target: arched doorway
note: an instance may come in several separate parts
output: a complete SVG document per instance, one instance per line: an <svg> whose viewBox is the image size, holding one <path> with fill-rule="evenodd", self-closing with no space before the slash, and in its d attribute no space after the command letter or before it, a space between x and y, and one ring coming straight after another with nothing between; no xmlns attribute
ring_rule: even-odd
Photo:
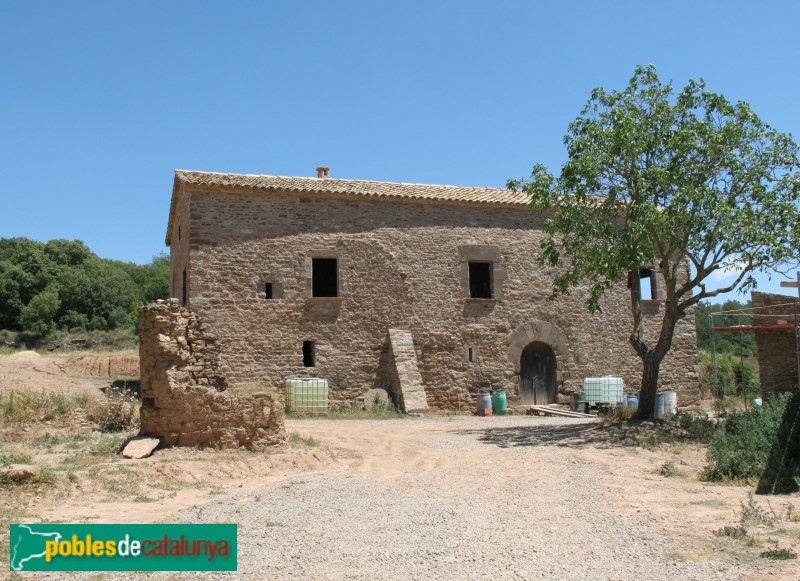
<svg viewBox="0 0 800 581"><path fill-rule="evenodd" d="M552 348L544 342L535 341L528 344L522 352L520 362L520 394L521 402L525 404L548 404L556 402L556 357Z"/></svg>

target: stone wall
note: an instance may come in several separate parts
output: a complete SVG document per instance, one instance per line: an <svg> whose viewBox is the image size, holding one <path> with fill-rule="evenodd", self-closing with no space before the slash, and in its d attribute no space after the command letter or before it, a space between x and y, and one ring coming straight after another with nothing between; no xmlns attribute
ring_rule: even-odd
<svg viewBox="0 0 800 581"><path fill-rule="evenodd" d="M762 392L766 397L770 394L796 390L798 383L795 329L781 329L767 330L755 333L758 355L760 379ZM800 305L795 297L770 293L752 292L751 297L754 309L753 326L773 326L796 325L800 316Z"/></svg>
<svg viewBox="0 0 800 581"><path fill-rule="evenodd" d="M162 446L195 446L221 448L243 447L257 449L284 444L287 440L281 401L268 391L239 396L227 393L227 382L219 367L219 344L214 336L207 332L199 316L179 306L177 299L171 299L139 308L140 372L142 405L141 412L141 435L160 438Z"/></svg>
<svg viewBox="0 0 800 581"><path fill-rule="evenodd" d="M579 288L556 302L547 301L555 271L537 265L543 216L530 210L437 203L433 201L342 199L315 193L218 191L194 185L187 206L190 235L191 306L221 340L221 367L232 383L259 381L281 390L286 378L312 376L328 378L332 402L358 400L371 388L386 385L379 369L389 328L410 331L429 407L440 409L472 409L478 391L506 390L512 405L519 392L519 342L529 329L551 326L554 336L563 337L564 347L556 353L559 399L581 388L584 376L622 375L628 392L639 391L642 364L628 342L632 318L624 282L605 299L602 314L591 315L586 308L587 288ZM674 344L662 367L660 389L677 390L680 406L692 406L700 399L693 314L678 324ZM313 298L310 291L310 258L322 256L339 258L340 297ZM491 299L470 299L465 284L465 262L476 256L491 262L496 295ZM657 335L661 302L647 301L647 333L652 340ZM316 367L303 367L303 341L314 341ZM280 288L280 298L267 300L260 291L266 281Z"/></svg>

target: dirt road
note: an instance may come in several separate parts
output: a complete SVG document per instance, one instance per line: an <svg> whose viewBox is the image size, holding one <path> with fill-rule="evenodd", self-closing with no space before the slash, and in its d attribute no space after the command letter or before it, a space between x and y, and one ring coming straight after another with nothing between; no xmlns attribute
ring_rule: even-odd
<svg viewBox="0 0 800 581"><path fill-rule="evenodd" d="M746 488L710 486L690 477L664 478L657 470L665 461L673 461L689 474L703 462L700 450L650 452L640 448L612 448L597 432L593 421L516 417L508 418L413 419L392 421L288 421L289 430L319 440L322 445L340 451L340 460L319 471L296 474L269 485L242 488L182 515L187 521L239 522L239 564L241 578L389 579L798 579L800 571L793 563L773 563L757 557L757 551L731 539L714 537L712 531L735 523Z"/></svg>

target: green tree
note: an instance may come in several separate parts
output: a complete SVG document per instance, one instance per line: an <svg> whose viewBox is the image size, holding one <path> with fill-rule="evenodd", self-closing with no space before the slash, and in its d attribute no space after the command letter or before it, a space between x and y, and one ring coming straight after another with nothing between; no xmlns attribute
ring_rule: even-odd
<svg viewBox="0 0 800 581"><path fill-rule="evenodd" d="M20 316L20 324L25 331L39 337L43 336L50 332L54 326L54 319L60 307L60 302L57 293L51 290L46 290L35 296L26 306L22 308Z"/></svg>
<svg viewBox="0 0 800 581"><path fill-rule="evenodd" d="M748 311L752 306L750 302L742 303L732 300L722 303L713 304L705 301L697 304L695 308L695 318L697 345L699 350L711 351L711 331L709 327L709 316L713 315L712 320L714 327L725 327L748 326L752 324L752 316ZM755 336L752 331L716 331L714 335L714 342L717 353L731 353L737 356L749 358L756 356L756 347Z"/></svg>
<svg viewBox="0 0 800 581"><path fill-rule="evenodd" d="M703 81L691 81L676 95L670 83L661 83L653 65L637 68L625 91L594 90L580 116L569 126L565 141L568 158L557 177L541 165L535 165L529 180L509 180L508 186L530 192L533 208L549 213L543 228L549 236L542 242L541 263L561 267L554 279L552 297L567 294L571 288L588 283L588 309L598 311L605 293L620 286L630 274L631 344L643 363L639 417L652 417L661 363L671 347L676 326L698 302L735 289L746 290L755 287L754 274L781 267L799 256L800 232L798 148L790 135L777 132L759 119L745 102L733 104L720 95L707 90ZM645 339L639 280L642 265L656 269L665 289L661 319L653 340ZM710 291L707 278L719 269L733 269L737 275L728 286Z"/></svg>

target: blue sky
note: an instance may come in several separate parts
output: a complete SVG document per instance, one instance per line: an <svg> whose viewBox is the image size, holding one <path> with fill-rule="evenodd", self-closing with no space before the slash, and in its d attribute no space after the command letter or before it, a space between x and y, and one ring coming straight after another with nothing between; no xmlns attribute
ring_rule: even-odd
<svg viewBox="0 0 800 581"><path fill-rule="evenodd" d="M637 64L655 63L662 78L682 87L688 79L704 77L710 89L750 103L758 115L779 130L800 136L800 109L797 105L800 55L800 3L792 2L473 2L347 2L176 2L16 2L0 0L0 217L0 236L81 239L101 257L145 263L163 247L174 168L310 176L318 165L330 165L332 177L502 187L509 177L525 177L538 161L555 171L565 159L562 136L595 87L623 88ZM760 284L760 290L777 290L777 280Z"/></svg>

